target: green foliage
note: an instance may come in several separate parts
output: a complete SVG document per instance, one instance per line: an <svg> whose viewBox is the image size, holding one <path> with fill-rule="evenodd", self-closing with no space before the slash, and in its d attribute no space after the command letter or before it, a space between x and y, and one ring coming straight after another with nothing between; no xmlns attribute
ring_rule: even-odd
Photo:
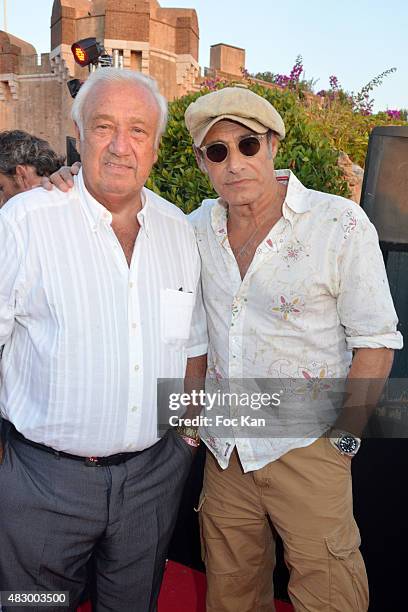
<svg viewBox="0 0 408 612"><path fill-rule="evenodd" d="M306 110L312 127L325 136L336 150L343 151L351 158L353 162L363 167L365 162L369 136L373 128L377 126L399 125L406 124L402 116L398 119L394 119L385 112L381 112L374 115L366 115L355 111L348 100L340 92L338 96L321 100L316 99L309 101L309 106Z"/></svg>
<svg viewBox="0 0 408 612"><path fill-rule="evenodd" d="M161 142L158 161L155 165L146 186L179 207L186 213L193 211L203 199L216 196L206 176L198 169L192 147L192 141L184 122L184 113L189 104L195 100L201 94L191 94L169 103L169 118L167 128Z"/></svg>
<svg viewBox="0 0 408 612"><path fill-rule="evenodd" d="M276 83L276 82L278 75L277 73L273 73L269 71L264 71L266 72L259 72L252 75L254 78L262 80L271 83Z"/></svg>
<svg viewBox="0 0 408 612"><path fill-rule="evenodd" d="M255 78L263 79L276 85L285 90L290 90L297 96L298 104L302 105L309 118L309 126L311 131L319 134L330 143L333 148L339 151L343 151L357 164L364 166L370 132L375 126L390 125L399 125L407 123L407 110L389 110L372 115L374 99L370 97L373 90L382 84L383 80L396 71L396 68L390 68L382 72L372 79L356 93L350 93L344 90L335 74L329 77L330 86L329 90L321 90L314 96L313 91L316 80L307 81L304 77L302 56L298 56L289 75L276 74L269 71L255 74ZM249 84L251 81L251 75L244 75Z"/></svg>
<svg viewBox="0 0 408 612"><path fill-rule="evenodd" d="M360 113L364 115L372 114L372 110L374 102L374 99L370 99L370 92L376 87L380 86L385 78L396 71L396 67L393 67L384 71L372 79L356 94L351 95L353 106L353 110Z"/></svg>
<svg viewBox="0 0 408 612"><path fill-rule="evenodd" d="M275 163L275 168L290 168L303 183L310 188L340 195L348 195L348 187L337 164L338 153L307 114L305 107L300 104L296 93L289 90L267 89L257 85L250 85L252 90L269 100L282 115L287 129L287 136L280 146ZM216 197L207 177L198 169L192 148L192 142L184 123L184 113L189 104L199 96L209 92L207 88L199 93L185 96L170 103L168 126L161 143L159 158L148 181L147 186L178 206L187 213L195 209L204 198Z"/></svg>
<svg viewBox="0 0 408 612"><path fill-rule="evenodd" d="M275 162L275 168L290 168L303 184L309 188L344 196L349 195L348 187L343 177L341 169L337 166L338 153L318 127L312 123L307 113L307 107L301 104L295 92L277 89L267 89L255 84L251 89L271 102L282 116L286 127L286 136L280 146Z"/></svg>

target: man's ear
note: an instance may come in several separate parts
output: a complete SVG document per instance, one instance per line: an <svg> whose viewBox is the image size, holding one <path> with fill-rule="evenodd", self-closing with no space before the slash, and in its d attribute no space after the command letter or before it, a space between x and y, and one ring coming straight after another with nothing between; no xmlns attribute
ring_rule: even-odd
<svg viewBox="0 0 408 612"><path fill-rule="evenodd" d="M199 168L203 173L208 174L207 168L204 161L203 156L201 152L196 145L193 145L193 150L197 164Z"/></svg>
<svg viewBox="0 0 408 612"><path fill-rule="evenodd" d="M277 136L273 135L271 139L272 157L272 158L274 161L278 151L280 141L279 140Z"/></svg>
<svg viewBox="0 0 408 612"><path fill-rule="evenodd" d="M22 190L26 191L32 188L32 180L31 182L32 174L32 167L21 164L18 164L15 169L15 178L19 186Z"/></svg>

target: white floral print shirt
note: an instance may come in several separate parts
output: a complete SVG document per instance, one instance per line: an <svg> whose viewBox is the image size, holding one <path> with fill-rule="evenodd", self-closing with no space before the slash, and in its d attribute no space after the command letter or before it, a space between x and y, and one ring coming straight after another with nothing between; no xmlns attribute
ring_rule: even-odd
<svg viewBox="0 0 408 612"><path fill-rule="evenodd" d="M278 181L287 183L287 192L280 219L257 249L252 262L243 280L228 240L226 207L221 199L207 200L189 216L195 228L202 264L202 284L209 331L208 376L221 380L262 378L292 380L297 387L303 380L305 392L316 394L316 384L325 389L324 381L333 378L346 378L351 362L353 349L386 347L397 349L402 348L402 336L396 329L397 321L375 228L359 206L344 198L308 189L288 170L278 170L276 174ZM320 428L310 432L308 437L244 438L231 428L227 437L220 437L219 427L201 427L201 437L223 468L227 467L230 456L235 446L245 471L257 470L292 449L310 444L327 428L328 423L322 423Z"/></svg>

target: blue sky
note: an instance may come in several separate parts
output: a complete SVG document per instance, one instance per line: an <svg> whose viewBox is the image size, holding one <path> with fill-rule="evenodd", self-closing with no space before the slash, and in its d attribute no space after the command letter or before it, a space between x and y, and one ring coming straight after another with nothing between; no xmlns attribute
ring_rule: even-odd
<svg viewBox="0 0 408 612"><path fill-rule="evenodd" d="M250 72L267 71L289 73L297 55L302 54L307 78L318 79L317 89L327 88L329 75L335 74L344 88L349 91L357 91L372 78L386 69L395 66L398 71L385 79L382 86L374 90L375 106L376 110L388 108L408 108L408 0L395 0L390 4L383 0L288 0L279 3L272 0L159 0L162 6L195 8L198 14L200 30L200 66L208 66L210 45L222 42L246 48L246 67ZM40 53L49 51L50 44L49 27L53 0L7 0L8 31L32 43ZM0 0L0 28L3 29L3 0Z"/></svg>

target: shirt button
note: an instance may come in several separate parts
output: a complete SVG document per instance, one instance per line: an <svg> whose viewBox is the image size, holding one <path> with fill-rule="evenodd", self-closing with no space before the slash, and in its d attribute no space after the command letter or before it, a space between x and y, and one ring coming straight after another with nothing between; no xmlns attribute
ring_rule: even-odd
<svg viewBox="0 0 408 612"><path fill-rule="evenodd" d="M134 283L132 282L129 283L129 288L133 288Z"/></svg>
<svg viewBox="0 0 408 612"><path fill-rule="evenodd" d="M137 363L134 367L134 369L136 372L139 371L139 366Z"/></svg>
<svg viewBox="0 0 408 612"><path fill-rule="evenodd" d="M132 323L132 328L135 329L136 329L137 325L136 323Z"/></svg>
<svg viewBox="0 0 408 612"><path fill-rule="evenodd" d="M138 407L137 406L133 406L131 409L132 412L136 412L138 409Z"/></svg>

